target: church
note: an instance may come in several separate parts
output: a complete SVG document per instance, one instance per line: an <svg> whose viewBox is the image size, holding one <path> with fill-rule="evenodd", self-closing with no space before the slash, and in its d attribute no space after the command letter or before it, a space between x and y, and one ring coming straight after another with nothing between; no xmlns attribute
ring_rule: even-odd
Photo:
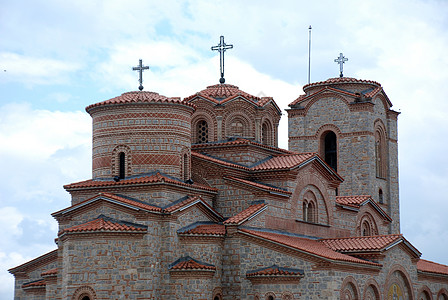
<svg viewBox="0 0 448 300"><path fill-rule="evenodd" d="M272 97L256 97L224 81L223 63L220 82L185 98L169 97L143 90L141 75L144 68L140 60L140 89L87 106L86 111L92 118L92 178L63 186L71 196L71 205L52 214L59 224L54 250L8 271L15 276L15 299L60 299L83 300L112 299L181 299L212 300L239 299L270 300L291 299L448 300L448 266L421 259L421 253L400 233L397 112L392 109L392 103L379 82L341 76L305 85L302 94L291 100L287 110L289 150L278 148L278 126L282 111Z"/></svg>

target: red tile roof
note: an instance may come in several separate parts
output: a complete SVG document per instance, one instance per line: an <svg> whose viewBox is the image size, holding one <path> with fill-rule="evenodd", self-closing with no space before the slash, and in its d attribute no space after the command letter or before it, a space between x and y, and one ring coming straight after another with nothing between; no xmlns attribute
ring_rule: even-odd
<svg viewBox="0 0 448 300"><path fill-rule="evenodd" d="M113 220L104 216L97 217L98 218L88 222L70 227L63 230L58 233L58 236L68 233L81 232L95 232L99 231L104 232L145 232L148 230L144 226L136 224L127 224L123 222Z"/></svg>
<svg viewBox="0 0 448 300"><path fill-rule="evenodd" d="M336 196L336 204L343 206L347 206L352 207L358 209L363 205L369 203L387 220L392 222L392 218L368 195L358 195L356 196Z"/></svg>
<svg viewBox="0 0 448 300"><path fill-rule="evenodd" d="M57 275L57 268L52 268L54 269L50 269L41 273L41 276L44 277L50 276Z"/></svg>
<svg viewBox="0 0 448 300"><path fill-rule="evenodd" d="M195 108L194 104L182 102L179 97L174 97L170 98L159 94L154 92L146 91L131 91L133 92L128 92L121 95L108 100L93 104L86 107L86 111L89 112L93 108L100 106L107 105L123 104L130 103L173 103L187 105L191 107Z"/></svg>
<svg viewBox="0 0 448 300"><path fill-rule="evenodd" d="M216 267L212 265L204 263L187 256L187 257L182 258L177 261L172 265L170 266L170 270L174 270L178 271L183 270L208 270L215 271Z"/></svg>
<svg viewBox="0 0 448 300"><path fill-rule="evenodd" d="M46 286L46 283L44 279L39 279L41 280L31 281L33 282L24 283L22 286L22 288L41 288Z"/></svg>
<svg viewBox="0 0 448 300"><path fill-rule="evenodd" d="M375 81L368 80L364 80L348 77L337 77L335 78L330 78L324 81L316 82L304 85L303 88L304 91L310 87L321 86L321 85L340 84L361 83L362 83L375 85L381 88L381 84Z"/></svg>
<svg viewBox="0 0 448 300"><path fill-rule="evenodd" d="M224 225L218 224L201 224L193 228L180 232L180 234L193 235L208 235L223 236L226 234L226 230Z"/></svg>
<svg viewBox="0 0 448 300"><path fill-rule="evenodd" d="M130 185L157 183L167 183L185 187L193 188L215 192L217 191L217 189L210 187L197 184L188 184L168 177L161 174L158 172L151 175L138 177L134 178L123 179L117 182L113 180L94 180L92 179L75 183L64 185L65 190L84 188L109 187L113 186Z"/></svg>
<svg viewBox="0 0 448 300"><path fill-rule="evenodd" d="M403 236L400 234L393 234L389 235L369 236L358 237L340 238L325 239L319 240L323 243L328 247L335 251L347 253L350 252L381 251L393 244L402 240Z"/></svg>
<svg viewBox="0 0 448 300"><path fill-rule="evenodd" d="M355 196L336 196L336 203L343 205L346 205L356 207L360 207L362 203L363 203L371 199L371 196L369 195L359 195Z"/></svg>
<svg viewBox="0 0 448 300"><path fill-rule="evenodd" d="M250 219L265 209L266 209L267 205L265 203L262 203L258 204L251 205L246 209L244 210L232 217L223 222L223 224L228 225L238 225Z"/></svg>
<svg viewBox="0 0 448 300"><path fill-rule="evenodd" d="M322 258L322 259L339 262L343 262L360 264L374 266L381 266L380 264L364 260L341 253L335 251L326 246L325 244L316 240L312 240L307 238L276 233L255 230L243 229L239 228L239 232L260 238L292 248L304 253Z"/></svg>
<svg viewBox="0 0 448 300"><path fill-rule="evenodd" d="M178 202L176 202L173 204L164 208L163 211L165 213L172 213L185 207L186 207L199 203L203 204L206 207L220 219L222 220L223 218L221 214L219 213L210 205L200 197L198 196L194 196L192 197L188 196L185 200Z"/></svg>
<svg viewBox="0 0 448 300"><path fill-rule="evenodd" d="M108 200L109 199L114 200L120 202L124 204L130 205L143 210L162 213L162 208L127 198L119 196L109 193L99 193L99 194L74 205L64 209L56 212L51 215L56 216L73 210L77 208L100 199Z"/></svg>
<svg viewBox="0 0 448 300"><path fill-rule="evenodd" d="M7 271L11 273L12 274L14 274L18 272L27 272L35 270L37 268L48 265L48 264L56 261L58 256L58 249L55 249L36 258L22 264L16 267L12 268Z"/></svg>
<svg viewBox="0 0 448 300"><path fill-rule="evenodd" d="M259 189L266 190L277 193L285 194L289 195L292 194L291 192L270 186L260 183L238 178L232 176L228 176L223 178L228 179L239 182L243 184L249 185Z"/></svg>
<svg viewBox="0 0 448 300"><path fill-rule="evenodd" d="M448 266L429 261L428 260L420 259L417 263L417 267L418 271L440 274L444 275L448 275Z"/></svg>
<svg viewBox="0 0 448 300"><path fill-rule="evenodd" d="M251 271L246 272L246 277L269 277L273 276L277 277L288 276L298 276L302 277L304 273L303 270L288 268L286 268L280 267L276 265L272 265L272 266Z"/></svg>
<svg viewBox="0 0 448 300"><path fill-rule="evenodd" d="M251 170L247 167L243 166L233 163L229 162L216 158L200 153L192 151L191 154L192 157L194 157L216 163L220 165L229 166L227 167L235 168L246 171L247 171Z"/></svg>
<svg viewBox="0 0 448 300"><path fill-rule="evenodd" d="M293 168L310 159L318 155L314 153L299 153L301 154L296 154L282 155L274 157L262 163L257 165L252 168L254 170L265 170L284 169L288 169Z"/></svg>
<svg viewBox="0 0 448 300"><path fill-rule="evenodd" d="M238 146L243 146L250 145L266 149L275 151L276 152L288 154L297 154L295 152L280 148L270 146L266 145L253 141L243 138L237 138L233 139L232 137L232 139L224 141L210 143L198 144L194 144L192 145L192 149L197 149L210 148L217 147Z"/></svg>
<svg viewBox="0 0 448 300"><path fill-rule="evenodd" d="M183 102L189 102L199 96L217 104L223 104L232 100L240 96L247 100L255 106L262 107L271 102L280 114L282 112L275 102L272 97L257 97L250 94L241 90L237 86L228 84L217 84L215 85L209 86L205 89L195 94L188 97L184 98Z"/></svg>

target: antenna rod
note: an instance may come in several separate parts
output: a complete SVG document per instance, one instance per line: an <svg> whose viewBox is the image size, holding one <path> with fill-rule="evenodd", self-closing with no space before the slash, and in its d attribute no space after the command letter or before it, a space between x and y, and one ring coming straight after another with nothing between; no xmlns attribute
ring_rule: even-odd
<svg viewBox="0 0 448 300"><path fill-rule="evenodd" d="M308 84L310 84L310 63L311 47L311 32L312 28L310 24L309 29L309 54L308 71Z"/></svg>

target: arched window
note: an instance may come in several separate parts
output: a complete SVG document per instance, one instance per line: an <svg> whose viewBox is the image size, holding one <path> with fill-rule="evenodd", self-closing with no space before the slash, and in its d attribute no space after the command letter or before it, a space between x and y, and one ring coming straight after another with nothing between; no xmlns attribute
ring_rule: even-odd
<svg viewBox="0 0 448 300"><path fill-rule="evenodd" d="M196 129L197 135L196 139L196 143L208 143L208 124L205 120L201 120L197 122Z"/></svg>
<svg viewBox="0 0 448 300"><path fill-rule="evenodd" d="M316 221L314 220L315 212L314 204L313 202L309 202L308 205L308 207L307 214L308 212L307 221L310 222L314 223Z"/></svg>
<svg viewBox="0 0 448 300"><path fill-rule="evenodd" d="M329 131L325 134L324 139L324 157L325 161L333 170L337 171L337 140L336 135L333 131Z"/></svg>
<svg viewBox="0 0 448 300"><path fill-rule="evenodd" d="M90 297L86 296L85 296L81 299L84 300L90 300Z"/></svg>
<svg viewBox="0 0 448 300"><path fill-rule="evenodd" d="M303 202L303 213L302 211L303 217L303 219L306 223L308 220L308 203L305 199Z"/></svg>
<svg viewBox="0 0 448 300"><path fill-rule="evenodd" d="M378 198L379 203L382 204L384 203L383 194L383 193L382 189L379 189Z"/></svg>
<svg viewBox="0 0 448 300"><path fill-rule="evenodd" d="M119 177L120 179L124 179L125 177L125 165L126 167L125 160L125 154L124 152L120 152L119 155Z"/></svg>
<svg viewBox="0 0 448 300"><path fill-rule="evenodd" d="M385 178L387 177L387 173L386 171L387 167L386 156L386 138L384 126L383 127L382 122L378 121L375 126L375 160L376 172L376 176L380 178Z"/></svg>
<svg viewBox="0 0 448 300"><path fill-rule="evenodd" d="M262 125L262 129L261 134L262 144L271 146L273 145L272 136L273 136L272 127L268 121L264 121Z"/></svg>
<svg viewBox="0 0 448 300"><path fill-rule="evenodd" d="M362 224L361 230L362 236L370 236L371 234L371 228L369 222L366 220L364 220Z"/></svg>
<svg viewBox="0 0 448 300"><path fill-rule="evenodd" d="M309 191L307 191L304 196L304 198L302 206L303 219L305 222L316 223L317 223L317 211L316 198L313 192Z"/></svg>
<svg viewBox="0 0 448 300"><path fill-rule="evenodd" d="M236 118L232 120L231 126L231 130L232 136L244 136L244 128L242 120L238 119L240 118Z"/></svg>

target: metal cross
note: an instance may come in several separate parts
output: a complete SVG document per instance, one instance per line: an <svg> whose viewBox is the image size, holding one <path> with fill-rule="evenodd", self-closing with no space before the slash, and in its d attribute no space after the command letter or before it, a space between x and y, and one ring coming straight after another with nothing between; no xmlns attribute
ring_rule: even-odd
<svg viewBox="0 0 448 300"><path fill-rule="evenodd" d="M135 70L139 71L139 84L140 82L139 90L141 91L143 90L142 81L142 76L143 70L145 70L149 69L149 66L143 66L142 61L142 59L139 59L139 66L135 67L133 67L133 70Z"/></svg>
<svg viewBox="0 0 448 300"><path fill-rule="evenodd" d="M233 47L233 45L226 45L224 41L224 36L220 36L220 42L217 46L213 46L212 45L211 50L216 50L220 52L220 67L221 77L219 81L222 85L225 81L224 76L224 52L228 49L232 49Z"/></svg>
<svg viewBox="0 0 448 300"><path fill-rule="evenodd" d="M348 58L346 58L342 55L344 54L342 53L341 52L338 58L333 61L336 62L340 65L340 77L343 77L343 65L347 60L348 62Z"/></svg>

